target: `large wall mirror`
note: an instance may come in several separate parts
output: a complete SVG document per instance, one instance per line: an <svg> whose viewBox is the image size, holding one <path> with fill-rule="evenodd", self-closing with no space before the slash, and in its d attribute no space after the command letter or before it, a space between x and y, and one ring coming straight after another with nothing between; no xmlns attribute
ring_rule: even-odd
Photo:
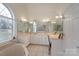
<svg viewBox="0 0 79 59"><path fill-rule="evenodd" d="M63 20L62 22L59 18L59 20L49 21L45 22L36 20L29 22L31 21L24 21L18 20L17 23L17 28L18 32L63 32Z"/></svg>

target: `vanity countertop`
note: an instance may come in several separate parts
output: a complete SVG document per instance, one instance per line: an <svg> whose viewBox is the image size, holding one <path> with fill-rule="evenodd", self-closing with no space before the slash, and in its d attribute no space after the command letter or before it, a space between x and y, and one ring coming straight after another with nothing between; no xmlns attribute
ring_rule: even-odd
<svg viewBox="0 0 79 59"><path fill-rule="evenodd" d="M59 34L55 34L49 33L48 35L50 39L59 40L63 40L58 38L59 36Z"/></svg>

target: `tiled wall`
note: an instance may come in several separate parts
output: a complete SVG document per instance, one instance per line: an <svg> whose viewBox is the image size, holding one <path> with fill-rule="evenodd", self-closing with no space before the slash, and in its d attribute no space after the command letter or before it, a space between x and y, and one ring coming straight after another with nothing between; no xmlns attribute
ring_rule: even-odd
<svg viewBox="0 0 79 59"><path fill-rule="evenodd" d="M68 50L74 49L75 50L78 46L79 48L79 3L75 3L77 4L71 4L65 11L65 16L63 28L64 30L64 46L63 46L65 50L66 50L70 49Z"/></svg>

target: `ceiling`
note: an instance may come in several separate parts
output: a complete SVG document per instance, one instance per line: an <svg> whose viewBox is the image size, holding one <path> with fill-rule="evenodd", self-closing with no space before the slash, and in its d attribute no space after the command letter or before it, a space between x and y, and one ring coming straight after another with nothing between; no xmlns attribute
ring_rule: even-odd
<svg viewBox="0 0 79 59"><path fill-rule="evenodd" d="M11 8L15 15L16 19L27 18L25 19L31 20L38 19L36 20L41 20L45 18L49 18L54 20L55 18L55 16L62 14L63 14L63 13L65 10L70 4L68 3L7 3L7 5Z"/></svg>

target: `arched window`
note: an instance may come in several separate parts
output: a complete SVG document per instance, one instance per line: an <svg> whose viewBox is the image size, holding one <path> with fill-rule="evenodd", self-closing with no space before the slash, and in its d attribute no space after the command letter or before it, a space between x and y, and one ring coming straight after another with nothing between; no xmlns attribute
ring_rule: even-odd
<svg viewBox="0 0 79 59"><path fill-rule="evenodd" d="M15 19L13 13L9 7L5 4L1 4L0 2L0 43L3 42L11 40L15 35Z"/></svg>

